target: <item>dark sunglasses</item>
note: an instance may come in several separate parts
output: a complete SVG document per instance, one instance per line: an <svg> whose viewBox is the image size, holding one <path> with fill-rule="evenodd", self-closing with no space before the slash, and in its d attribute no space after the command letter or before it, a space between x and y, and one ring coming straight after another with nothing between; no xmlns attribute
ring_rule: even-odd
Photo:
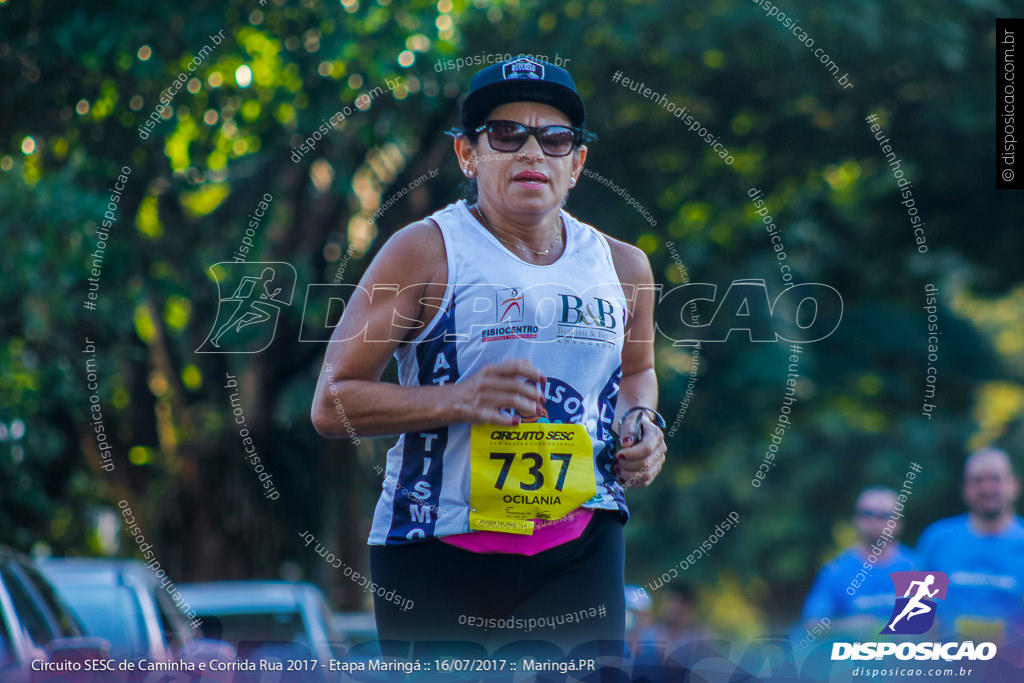
<svg viewBox="0 0 1024 683"><path fill-rule="evenodd" d="M491 120L476 128L473 132L477 135L486 130L489 144L497 152L516 152L524 146L531 135L535 136L541 148L546 155L556 157L566 156L581 142L582 132L578 128L562 125L550 125L538 127L527 126L518 122L506 120Z"/></svg>

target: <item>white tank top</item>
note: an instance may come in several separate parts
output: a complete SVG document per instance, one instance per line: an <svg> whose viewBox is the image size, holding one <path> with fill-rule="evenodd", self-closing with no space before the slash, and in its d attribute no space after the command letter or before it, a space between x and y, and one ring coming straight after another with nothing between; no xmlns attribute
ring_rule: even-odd
<svg viewBox="0 0 1024 683"><path fill-rule="evenodd" d="M440 227L446 252L448 280L442 304L422 332L395 352L402 386L442 385L464 380L485 366L513 358L526 358L548 377L545 408L548 422L584 424L592 442L597 493L583 507L616 510L628 515L622 488L615 479L611 430L621 375L621 358L628 308L605 236L561 210L566 229L565 252L551 265L535 265L521 260L476 220L462 200L428 216ZM403 434L387 454L386 471L369 538L370 545L395 545L468 532L470 481L470 424L460 423Z"/></svg>

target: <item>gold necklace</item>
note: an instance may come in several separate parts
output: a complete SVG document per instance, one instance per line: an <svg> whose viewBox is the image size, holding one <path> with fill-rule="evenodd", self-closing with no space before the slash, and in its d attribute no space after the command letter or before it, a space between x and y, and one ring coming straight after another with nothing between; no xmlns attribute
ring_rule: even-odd
<svg viewBox="0 0 1024 683"><path fill-rule="evenodd" d="M478 216L484 226L500 241L510 247L516 248L525 253L532 253L538 256L545 256L557 245L561 243L561 229L556 229L555 237L549 248L542 250L536 250L517 244L511 242L500 236L487 219L477 204L473 210Z"/></svg>

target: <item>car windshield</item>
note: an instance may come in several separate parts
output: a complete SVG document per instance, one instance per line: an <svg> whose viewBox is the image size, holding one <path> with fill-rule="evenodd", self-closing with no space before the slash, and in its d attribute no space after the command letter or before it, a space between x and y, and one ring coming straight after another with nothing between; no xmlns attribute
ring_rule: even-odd
<svg viewBox="0 0 1024 683"><path fill-rule="evenodd" d="M61 586L60 593L82 621L89 635L101 637L111 642L111 657L136 658L148 655L150 642L145 629L145 622L140 605L134 593L128 587L112 585L79 585Z"/></svg>
<svg viewBox="0 0 1024 683"><path fill-rule="evenodd" d="M302 616L297 610L286 612L276 612L218 615L199 614L202 620L202 629L206 637L223 640L235 646L239 656L247 658L255 651L272 646L294 643L309 647Z"/></svg>
<svg viewBox="0 0 1024 683"><path fill-rule="evenodd" d="M56 619L59 637L72 637L81 635L80 625L75 623L65 607L60 601L51 585L34 567L21 565L20 569L28 583L35 588L50 614Z"/></svg>

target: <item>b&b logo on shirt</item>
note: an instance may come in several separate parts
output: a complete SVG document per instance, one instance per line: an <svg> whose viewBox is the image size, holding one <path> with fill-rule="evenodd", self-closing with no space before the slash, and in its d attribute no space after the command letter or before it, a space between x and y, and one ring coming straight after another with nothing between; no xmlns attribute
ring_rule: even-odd
<svg viewBox="0 0 1024 683"><path fill-rule="evenodd" d="M588 344L614 344L617 335L626 327L626 307L617 307L607 300L597 297L586 299L578 295L560 293L561 309L557 330L557 336L560 341Z"/></svg>
<svg viewBox="0 0 1024 683"><path fill-rule="evenodd" d="M935 620L937 605L936 600L944 600L948 589L949 579L945 573L936 571L927 572L915 571L895 572L890 574L896 594L896 603L887 625L879 633L884 634L916 635L926 633L932 626Z"/></svg>

